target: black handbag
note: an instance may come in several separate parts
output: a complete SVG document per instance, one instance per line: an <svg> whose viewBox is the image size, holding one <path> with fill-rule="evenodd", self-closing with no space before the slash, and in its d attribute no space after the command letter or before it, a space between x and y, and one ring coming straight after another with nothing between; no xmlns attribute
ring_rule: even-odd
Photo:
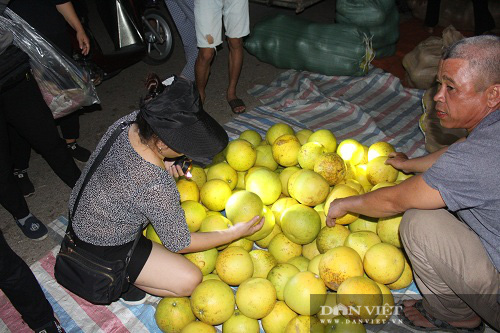
<svg viewBox="0 0 500 333"><path fill-rule="evenodd" d="M129 286L129 280L126 270L133 252L141 235L142 229L140 225L133 245L124 260L108 261L98 257L91 253L77 246L74 240L75 235L71 226L71 220L75 213L82 193L86 185L94 172L103 159L118 136L130 123L124 121L118 127L104 146L89 169L78 194L72 210L69 214L67 230L62 242L60 250L56 257L55 270L54 274L57 282L67 289L90 302L96 304L108 304L117 300L120 296Z"/></svg>

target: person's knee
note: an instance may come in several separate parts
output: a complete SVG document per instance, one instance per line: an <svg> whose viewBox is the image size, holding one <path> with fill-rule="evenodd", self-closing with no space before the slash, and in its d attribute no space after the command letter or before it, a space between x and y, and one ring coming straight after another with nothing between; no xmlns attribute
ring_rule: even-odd
<svg viewBox="0 0 500 333"><path fill-rule="evenodd" d="M187 297L191 295L196 287L202 282L203 276L200 270L196 268L197 269L190 269L184 276L182 280L183 282L179 289L176 293L181 297Z"/></svg>
<svg viewBox="0 0 500 333"><path fill-rule="evenodd" d="M234 50L238 49L242 49L243 47L243 39L241 38L228 38L228 44L230 49Z"/></svg>
<svg viewBox="0 0 500 333"><path fill-rule="evenodd" d="M214 56L215 50L211 48L200 48L198 54L198 61L199 61L203 63L210 63L212 60Z"/></svg>

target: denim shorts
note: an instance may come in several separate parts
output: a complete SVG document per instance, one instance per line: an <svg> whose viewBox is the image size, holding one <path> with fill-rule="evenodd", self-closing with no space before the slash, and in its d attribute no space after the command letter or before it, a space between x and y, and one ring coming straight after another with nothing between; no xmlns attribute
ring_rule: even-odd
<svg viewBox="0 0 500 333"><path fill-rule="evenodd" d="M225 35L230 38L241 38L250 34L249 25L249 13L248 0L194 0L195 23L197 42L197 46L201 48L214 48L222 43L222 20L224 23Z"/></svg>

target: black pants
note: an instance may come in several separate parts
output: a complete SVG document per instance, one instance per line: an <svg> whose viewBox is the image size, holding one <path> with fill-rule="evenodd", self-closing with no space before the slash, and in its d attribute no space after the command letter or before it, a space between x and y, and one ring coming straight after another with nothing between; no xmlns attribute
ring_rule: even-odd
<svg viewBox="0 0 500 333"><path fill-rule="evenodd" d="M474 29L475 35L480 35L485 32L491 30L495 28L495 22L488 8L488 0L472 0L473 4L474 16ZM428 0L427 4L425 21L425 25L429 27L435 27L438 23L439 19L440 7L441 0Z"/></svg>
<svg viewBox="0 0 500 333"><path fill-rule="evenodd" d="M0 204L16 218L22 218L28 215L29 211L25 200L12 175L13 171L13 163L8 134L9 127L16 130L19 135L44 158L60 179L70 187L74 186L81 173L58 133L51 113L44 101L36 83L31 75L28 76L12 87L4 88L0 93Z"/></svg>
<svg viewBox="0 0 500 333"><path fill-rule="evenodd" d="M32 272L27 265L10 247L7 243L1 231L0 232L0 288L10 300L12 304L21 315L23 319L32 330L41 327L55 319L53 309L44 294L38 282Z"/></svg>

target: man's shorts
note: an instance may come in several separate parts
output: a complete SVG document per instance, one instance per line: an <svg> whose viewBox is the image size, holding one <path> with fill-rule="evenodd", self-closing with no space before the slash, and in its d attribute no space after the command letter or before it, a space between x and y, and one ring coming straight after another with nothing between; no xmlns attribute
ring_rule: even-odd
<svg viewBox="0 0 500 333"><path fill-rule="evenodd" d="M225 35L230 38L240 38L246 36L250 33L249 26L249 15L248 0L194 0L195 23L197 40L197 46L201 48L214 48L222 43L222 18L224 21Z"/></svg>

